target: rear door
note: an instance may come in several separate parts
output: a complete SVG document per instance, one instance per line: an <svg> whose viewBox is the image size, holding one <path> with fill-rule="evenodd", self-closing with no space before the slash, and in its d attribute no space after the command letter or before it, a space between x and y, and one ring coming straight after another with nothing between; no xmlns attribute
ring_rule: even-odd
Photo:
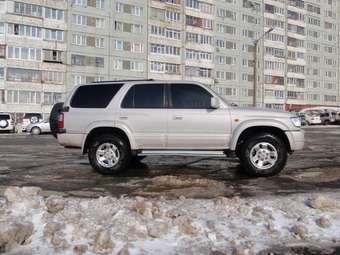
<svg viewBox="0 0 340 255"><path fill-rule="evenodd" d="M125 126L132 132L137 144L138 148L143 149L162 149L165 147L166 119L166 114L167 110L165 107L165 85L161 83L157 84L139 84L135 85L130 88L122 101L118 117L118 120L120 124Z"/></svg>
<svg viewBox="0 0 340 255"><path fill-rule="evenodd" d="M226 149L230 138L231 130L229 110L227 108L213 109L211 107L211 99L213 95L203 87L196 84L171 84L169 94L170 103L168 112L167 145L167 149L196 149L200 150L215 149Z"/></svg>

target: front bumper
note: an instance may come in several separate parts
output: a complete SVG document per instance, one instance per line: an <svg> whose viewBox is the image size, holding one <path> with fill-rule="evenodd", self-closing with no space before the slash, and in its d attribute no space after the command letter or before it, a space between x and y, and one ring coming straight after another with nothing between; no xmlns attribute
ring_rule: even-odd
<svg viewBox="0 0 340 255"><path fill-rule="evenodd" d="M304 148L305 140L305 131L301 129L300 130L286 131L286 134L288 138L290 145L291 151L301 150Z"/></svg>

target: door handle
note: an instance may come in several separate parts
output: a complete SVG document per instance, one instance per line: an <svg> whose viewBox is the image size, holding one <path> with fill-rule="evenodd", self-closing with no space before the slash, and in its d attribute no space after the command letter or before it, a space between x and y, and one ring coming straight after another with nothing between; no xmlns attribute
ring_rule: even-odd
<svg viewBox="0 0 340 255"><path fill-rule="evenodd" d="M123 120L127 120L129 118L126 116L120 116L119 119Z"/></svg>
<svg viewBox="0 0 340 255"><path fill-rule="evenodd" d="M174 118L172 119L177 120L183 120L183 116L174 116Z"/></svg>

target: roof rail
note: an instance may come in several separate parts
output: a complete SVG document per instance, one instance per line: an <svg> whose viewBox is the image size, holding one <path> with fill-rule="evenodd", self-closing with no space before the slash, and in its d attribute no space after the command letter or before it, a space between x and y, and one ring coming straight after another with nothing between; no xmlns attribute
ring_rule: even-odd
<svg viewBox="0 0 340 255"><path fill-rule="evenodd" d="M127 79L125 80L111 80L97 81L91 82L92 84L101 83L114 83L127 82L142 81L154 81L154 79Z"/></svg>

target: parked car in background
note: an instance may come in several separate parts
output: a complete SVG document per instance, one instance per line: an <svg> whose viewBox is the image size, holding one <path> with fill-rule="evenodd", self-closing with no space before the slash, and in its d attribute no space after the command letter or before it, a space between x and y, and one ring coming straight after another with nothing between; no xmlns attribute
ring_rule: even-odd
<svg viewBox="0 0 340 255"><path fill-rule="evenodd" d="M306 121L308 124L309 125L318 125L322 124L321 117L320 118L321 113L318 111L309 111L311 112L306 112L305 115Z"/></svg>
<svg viewBox="0 0 340 255"><path fill-rule="evenodd" d="M336 121L336 113L334 112L324 112L323 114L322 112L320 116L321 120L321 121L323 125L327 125L334 124Z"/></svg>
<svg viewBox="0 0 340 255"><path fill-rule="evenodd" d="M0 113L0 131L3 132L3 131L10 132L15 132L15 128L14 121L9 113Z"/></svg>
<svg viewBox="0 0 340 255"><path fill-rule="evenodd" d="M35 124L43 121L43 118L41 113L25 113L22 122L22 131L25 132L26 132L26 130L27 126L31 124Z"/></svg>
<svg viewBox="0 0 340 255"><path fill-rule="evenodd" d="M49 133L51 132L49 120L45 120L38 123L28 125L26 128L26 131L34 135L39 135L43 133Z"/></svg>

